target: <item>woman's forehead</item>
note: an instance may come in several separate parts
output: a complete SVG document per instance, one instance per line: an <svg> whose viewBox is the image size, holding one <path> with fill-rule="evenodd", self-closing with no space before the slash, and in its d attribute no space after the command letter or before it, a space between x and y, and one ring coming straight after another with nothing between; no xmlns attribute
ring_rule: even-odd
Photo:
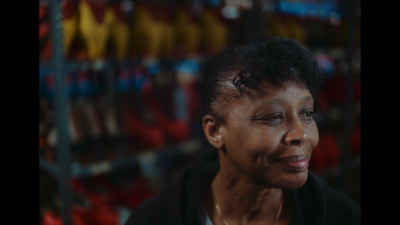
<svg viewBox="0 0 400 225"><path fill-rule="evenodd" d="M277 84L273 84L266 80L260 82L257 89L252 89L246 88L244 92L243 97L249 98L250 100L268 96L276 95L277 93L282 92L288 91L292 87L296 88L301 89L309 93L309 90L306 85L302 82L298 80L290 80ZM235 85L229 80L226 80L220 83L220 87L223 91L221 92L223 93L222 98L227 98L232 97L236 99L241 99L242 95Z"/></svg>

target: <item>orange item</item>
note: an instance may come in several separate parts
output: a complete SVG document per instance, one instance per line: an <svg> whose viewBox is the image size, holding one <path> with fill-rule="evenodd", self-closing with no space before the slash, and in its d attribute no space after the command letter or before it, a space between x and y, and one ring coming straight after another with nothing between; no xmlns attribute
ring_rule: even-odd
<svg viewBox="0 0 400 225"><path fill-rule="evenodd" d="M341 150L338 140L333 134L329 133L323 133L321 137L324 143L324 145L327 157L327 162L329 167L334 167L339 165L340 159L340 154Z"/></svg>
<svg viewBox="0 0 400 225"><path fill-rule="evenodd" d="M310 170L311 170L316 173L320 173L324 171L326 169L327 165L327 155L325 150L323 141L320 140L318 144L314 149L312 152L311 158L310 159L309 166Z"/></svg>
<svg viewBox="0 0 400 225"><path fill-rule="evenodd" d="M113 41L115 57L120 60L125 58L127 56L129 48L130 30L128 18L126 13L122 9L122 4L124 3L118 2L111 2L110 9L110 20L111 25L110 26L111 38Z"/></svg>
<svg viewBox="0 0 400 225"><path fill-rule="evenodd" d="M218 16L216 11L210 9L206 9L203 13L201 21L202 42L204 46L204 50L209 54L213 54L220 51L226 47L228 42L228 38L229 32L228 28L221 20Z"/></svg>
<svg viewBox="0 0 400 225"><path fill-rule="evenodd" d="M85 41L88 53L89 60L99 60L103 59L105 55L106 45L109 38L110 31L110 27L112 22L113 17L111 9L107 7L106 2L95 2L91 0L79 0L79 29Z"/></svg>
<svg viewBox="0 0 400 225"><path fill-rule="evenodd" d="M133 19L132 30L132 38L134 54L143 57L159 57L160 51L162 40L162 24L155 20L149 7L139 5L136 9Z"/></svg>
<svg viewBox="0 0 400 225"><path fill-rule="evenodd" d="M197 54L199 52L201 37L201 29L198 23L197 23L192 19L190 14L189 14L187 9L181 8L177 10L174 16L174 20L175 38L175 44L177 49L181 50L184 54L191 55Z"/></svg>
<svg viewBox="0 0 400 225"><path fill-rule="evenodd" d="M63 0L61 4L62 8L61 7L62 13L62 26L64 50L64 54L67 55L69 54L70 47L73 40L77 32L77 0Z"/></svg>

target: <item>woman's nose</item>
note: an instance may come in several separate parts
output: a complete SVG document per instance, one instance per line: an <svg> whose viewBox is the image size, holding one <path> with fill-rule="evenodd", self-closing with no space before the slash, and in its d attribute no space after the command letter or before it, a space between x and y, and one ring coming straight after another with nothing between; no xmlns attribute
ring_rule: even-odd
<svg viewBox="0 0 400 225"><path fill-rule="evenodd" d="M285 134L283 142L287 145L300 145L308 141L309 140L309 136L306 129L304 128L302 123L298 120L294 121L293 121L289 124L287 133Z"/></svg>

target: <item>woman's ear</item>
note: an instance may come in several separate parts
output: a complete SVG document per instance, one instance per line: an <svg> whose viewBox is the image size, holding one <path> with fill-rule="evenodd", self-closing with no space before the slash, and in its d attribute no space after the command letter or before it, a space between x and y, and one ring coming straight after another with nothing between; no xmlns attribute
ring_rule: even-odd
<svg viewBox="0 0 400 225"><path fill-rule="evenodd" d="M222 131L223 130L221 124L214 116L207 114L202 118L203 131L209 143L214 147L218 149L222 149L224 146Z"/></svg>

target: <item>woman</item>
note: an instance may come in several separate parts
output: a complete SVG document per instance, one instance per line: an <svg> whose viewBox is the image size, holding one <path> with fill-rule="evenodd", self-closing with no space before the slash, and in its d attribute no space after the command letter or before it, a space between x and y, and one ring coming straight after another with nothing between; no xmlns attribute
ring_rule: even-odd
<svg viewBox="0 0 400 225"><path fill-rule="evenodd" d="M226 50L211 58L205 68L202 79L203 130L210 147L206 149L172 182L159 194L135 209L126 224L187 224L210 225L264 224L317 225L330 224L335 225L360 224L360 208L352 199L328 187L323 181L307 169L311 154L319 139L317 127L312 117L314 101L313 97L323 79L312 53L296 41L284 38L273 38L267 41Z"/></svg>

